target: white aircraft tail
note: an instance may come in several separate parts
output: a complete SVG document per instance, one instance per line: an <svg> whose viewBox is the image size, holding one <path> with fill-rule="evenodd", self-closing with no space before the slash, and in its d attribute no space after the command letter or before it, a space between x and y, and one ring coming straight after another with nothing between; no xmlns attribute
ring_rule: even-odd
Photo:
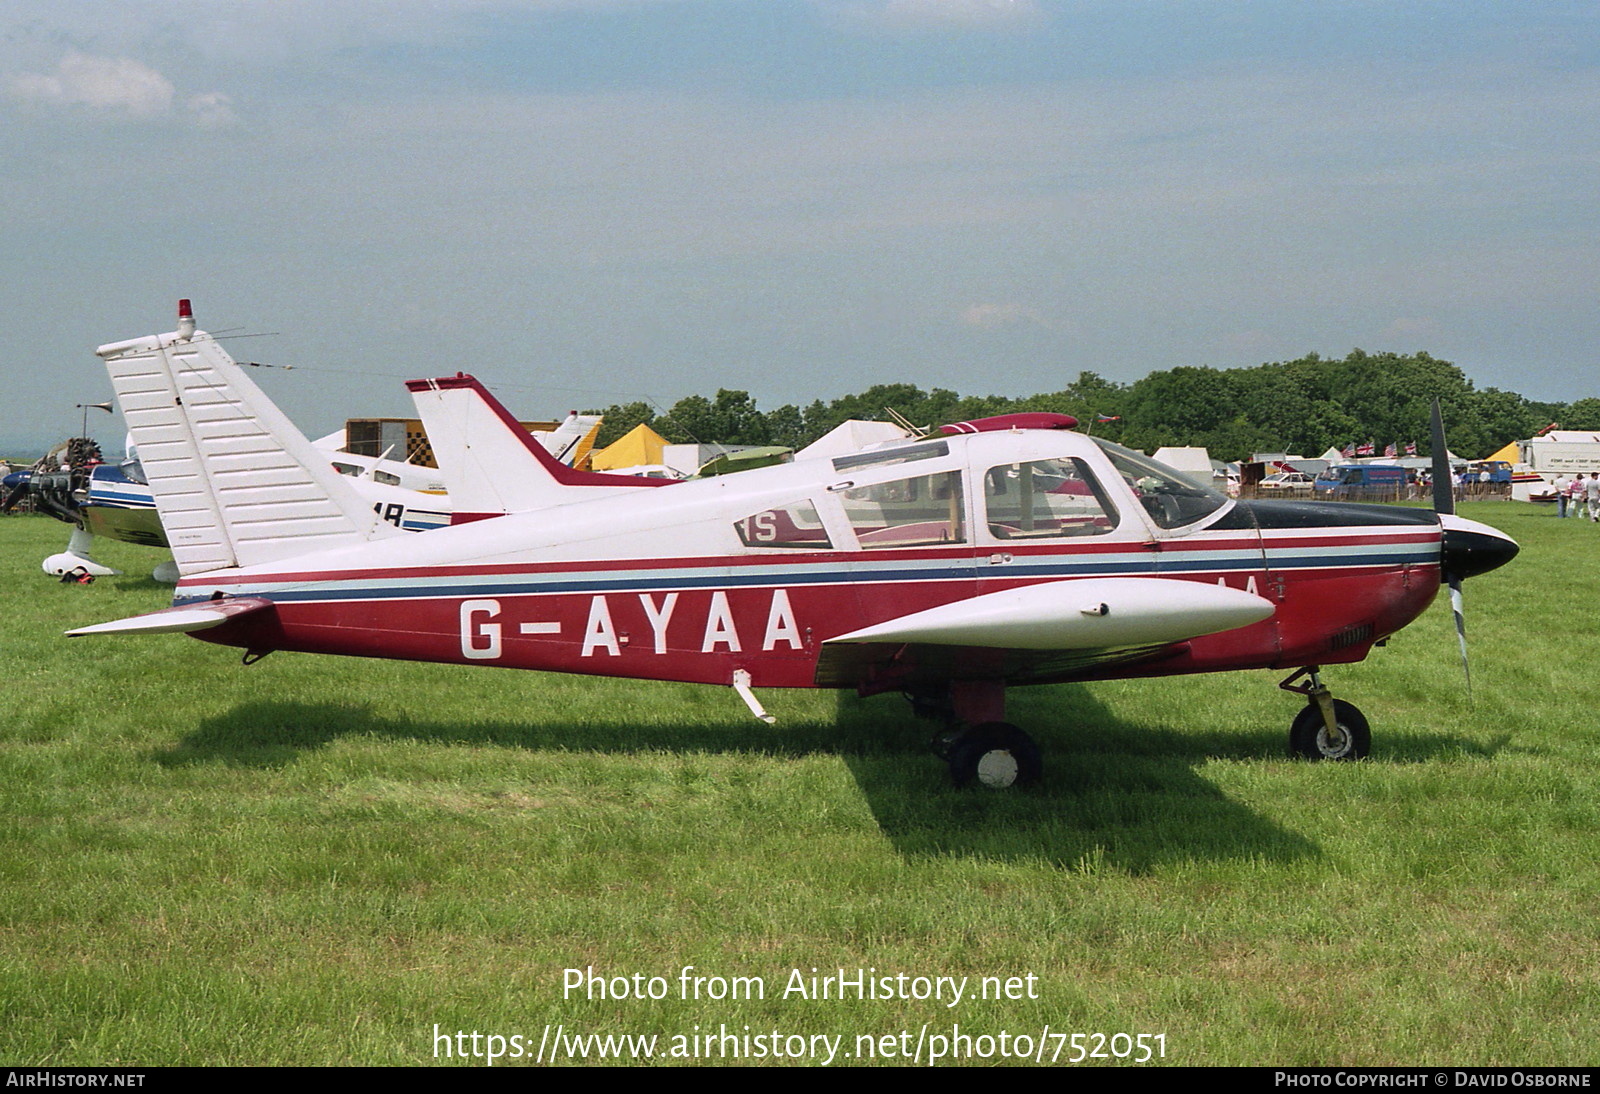
<svg viewBox="0 0 1600 1094"><path fill-rule="evenodd" d="M407 382L453 503L452 523L462 523L510 513L536 510L593 497L594 487L643 489L665 484L669 481L575 470L558 461L475 378L460 373L455 377Z"/></svg>
<svg viewBox="0 0 1600 1094"><path fill-rule="evenodd" d="M269 563L319 550L403 533L377 516L208 333L196 330L187 300L180 302L179 331L99 346L152 491L180 573L185 576L221 569Z"/></svg>
<svg viewBox="0 0 1600 1094"><path fill-rule="evenodd" d="M598 434L601 418L597 415L582 415L573 410L553 431L533 435L535 440L541 443L547 451L559 461L573 467L592 446L594 437Z"/></svg>

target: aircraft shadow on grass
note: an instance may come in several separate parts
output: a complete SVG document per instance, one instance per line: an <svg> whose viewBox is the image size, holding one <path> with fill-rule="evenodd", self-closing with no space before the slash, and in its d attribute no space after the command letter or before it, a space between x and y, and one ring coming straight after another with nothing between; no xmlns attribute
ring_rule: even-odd
<svg viewBox="0 0 1600 1094"><path fill-rule="evenodd" d="M1197 770L1210 759L1281 760L1283 752L1277 733L1244 731L1186 734L1145 727L1118 717L1082 687L1064 686L1015 696L1015 705L1049 756L1044 784L1023 794L954 790L931 796L926 793L926 772L881 751L844 755L880 826L903 856L955 856L1042 862L1073 871L1118 870L1138 875L1163 863L1240 858L1284 862L1321 856L1320 848L1305 836L1284 828L1224 793ZM851 697L840 697L840 723L848 727L864 708ZM916 723L912 732L926 738L930 723Z"/></svg>
<svg viewBox="0 0 1600 1094"><path fill-rule="evenodd" d="M796 721L771 727L733 716L645 726L620 720L515 722L383 717L356 703L252 702L206 721L153 759L168 766L214 763L266 768L282 767L341 738L365 736L436 743L541 750L739 754L782 758L821 754L843 758L881 829L904 857L968 856L999 860L1042 862L1077 872L1113 869L1139 874L1166 862L1241 859L1287 862L1322 854L1316 843L1234 800L1198 772L1205 761L1216 758L1268 762L1282 758L1278 733L1246 730L1187 734L1139 726L1120 719L1083 689L1063 686L1025 702L1041 705L1032 718L1051 757L1044 786L1026 791L955 790L924 746L934 726L881 699L864 702L849 694L839 696L837 722Z"/></svg>

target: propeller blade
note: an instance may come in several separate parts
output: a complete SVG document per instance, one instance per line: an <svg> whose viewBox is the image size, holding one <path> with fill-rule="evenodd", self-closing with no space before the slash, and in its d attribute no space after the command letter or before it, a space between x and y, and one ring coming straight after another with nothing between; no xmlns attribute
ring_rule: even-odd
<svg viewBox="0 0 1600 1094"><path fill-rule="evenodd" d="M1433 505L1436 513L1451 514L1455 513L1454 482L1449 462L1439 401L1435 398L1432 405L1431 430Z"/></svg>
<svg viewBox="0 0 1600 1094"><path fill-rule="evenodd" d="M1451 604L1459 645L1469 704L1471 703L1472 695L1464 615L1464 608L1461 579L1452 577L1449 582Z"/></svg>
<svg viewBox="0 0 1600 1094"><path fill-rule="evenodd" d="M1439 400L1435 398L1432 403L1431 420L1431 441L1433 504L1436 514L1452 516L1455 512L1455 484L1449 461ZM1448 584L1469 703L1471 699L1470 668L1468 658L1461 577L1446 568L1443 576Z"/></svg>
<svg viewBox="0 0 1600 1094"><path fill-rule="evenodd" d="M1517 545L1507 537L1493 529L1455 516L1455 494L1444 434L1440 404L1437 398L1433 400L1431 420L1434 508L1442 525L1441 578L1448 585L1469 702L1473 701L1466 635L1462 582L1465 577L1493 570L1517 554Z"/></svg>

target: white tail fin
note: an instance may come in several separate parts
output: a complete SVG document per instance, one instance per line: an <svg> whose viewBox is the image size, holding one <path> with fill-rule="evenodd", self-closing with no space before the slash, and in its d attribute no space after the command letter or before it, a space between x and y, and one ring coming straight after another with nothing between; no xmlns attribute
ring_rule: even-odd
<svg viewBox="0 0 1600 1094"><path fill-rule="evenodd" d="M553 431L534 434L535 440L539 442L559 461L569 466L576 466L592 448L602 422L601 417L596 415L581 415L573 410Z"/></svg>
<svg viewBox="0 0 1600 1094"><path fill-rule="evenodd" d="M186 576L218 569L269 563L330 547L401 534L397 528L380 520L208 333L194 330L192 319L180 311L180 331L103 345L96 352L105 360L130 433L138 450L180 573Z"/></svg>
<svg viewBox="0 0 1600 1094"><path fill-rule="evenodd" d="M423 426L445 479L453 509L453 524L509 513L535 510L593 497L593 488L645 488L670 484L666 481L574 470L555 459L474 377L461 374L445 379L408 381Z"/></svg>

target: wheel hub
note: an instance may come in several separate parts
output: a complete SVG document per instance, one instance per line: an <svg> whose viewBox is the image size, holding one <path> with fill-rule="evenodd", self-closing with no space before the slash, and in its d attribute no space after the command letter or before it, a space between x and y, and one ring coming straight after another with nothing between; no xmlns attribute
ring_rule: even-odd
<svg viewBox="0 0 1600 1094"><path fill-rule="evenodd" d="M979 760L977 766L978 780L985 786L993 788L1004 788L1013 785L1017 780L1020 771L1020 767L1016 758L1010 750L1001 749L986 752Z"/></svg>
<svg viewBox="0 0 1600 1094"><path fill-rule="evenodd" d="M1341 723L1339 727L1340 733L1340 739L1337 745L1331 744L1327 729L1323 728L1319 729L1316 738L1317 745L1322 754L1329 759L1338 759L1348 754L1352 747L1352 737Z"/></svg>

